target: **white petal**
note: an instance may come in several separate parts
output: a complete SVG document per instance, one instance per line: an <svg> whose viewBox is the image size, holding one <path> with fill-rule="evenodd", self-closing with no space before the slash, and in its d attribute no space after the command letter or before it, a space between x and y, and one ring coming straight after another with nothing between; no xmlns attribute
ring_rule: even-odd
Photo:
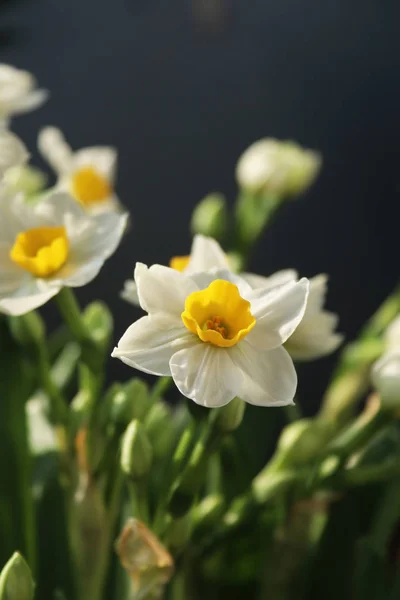
<svg viewBox="0 0 400 600"><path fill-rule="evenodd" d="M130 326L118 343L118 347L114 349L112 356L118 358L128 365L144 372L159 375L170 375L169 361L174 354L183 348L188 348L195 344L200 343L199 338L187 330L182 323L179 325L165 317L153 317L145 316L140 319Z"/></svg>
<svg viewBox="0 0 400 600"><path fill-rule="evenodd" d="M235 394L250 404L262 406L281 406L293 403L297 385L297 377L292 360L287 352L281 347L264 352L258 351L244 340L232 348L232 359L237 368L243 375L243 381L241 389Z"/></svg>
<svg viewBox="0 0 400 600"><path fill-rule="evenodd" d="M21 285L26 276L26 272L14 263L10 258L10 244L0 243L0 297L6 297L15 293Z"/></svg>
<svg viewBox="0 0 400 600"><path fill-rule="evenodd" d="M328 276L325 274L320 274L310 279L310 284L309 295L307 305L306 314L319 311L323 308L325 301L327 290Z"/></svg>
<svg viewBox="0 0 400 600"><path fill-rule="evenodd" d="M45 303L59 292L60 287L54 286L48 286L44 280L40 280L30 276L26 276L16 291L9 296L0 298L0 312L15 316L19 316L37 308Z"/></svg>
<svg viewBox="0 0 400 600"><path fill-rule="evenodd" d="M73 167L73 153L71 148L67 142L61 130L55 127L45 127L40 132L38 138L38 147L40 152L56 173L60 175L66 172L70 172Z"/></svg>
<svg viewBox="0 0 400 600"><path fill-rule="evenodd" d="M194 282L183 274L171 268L159 265L154 265L149 268L145 265L141 263L137 263L135 270L135 279L137 286L139 301L142 308L150 314L155 313L167 314L180 321L187 296L198 289Z"/></svg>
<svg viewBox="0 0 400 600"><path fill-rule="evenodd" d="M136 306L140 306L138 294L137 290L137 286L134 280L126 280L124 283L124 287L120 295L122 299Z"/></svg>
<svg viewBox="0 0 400 600"><path fill-rule="evenodd" d="M78 264L93 259L102 259L103 261L114 253L120 242L123 234L125 230L128 218L127 214L104 213L96 216L86 217L85 220L81 219L82 224L82 228L78 235L73 230L72 221L66 223L69 238L71 246L71 259L76 260Z"/></svg>
<svg viewBox="0 0 400 600"><path fill-rule="evenodd" d="M191 348L182 350L174 354L170 361L171 373L175 383L182 394L199 404L206 407L216 407L226 405L235 397L242 384L242 373L234 366L229 349L216 347L211 344L200 342Z"/></svg>
<svg viewBox="0 0 400 600"><path fill-rule="evenodd" d="M185 270L186 274L204 271L214 268L222 268L229 269L228 258L216 240L212 238L197 234L194 238L192 245L189 264Z"/></svg>
<svg viewBox="0 0 400 600"><path fill-rule="evenodd" d="M306 310L305 316L290 338L286 342L285 347L292 357L296 360L313 360L327 355L335 351L343 341L344 336L335 332L338 320L338 316L327 311L324 311L308 314Z"/></svg>
<svg viewBox="0 0 400 600"><path fill-rule="evenodd" d="M233 283L237 286L242 297L248 299L248 296L252 293L252 289L247 282L243 280L240 276L233 273L229 270L224 268L214 268L204 272L200 272L191 274L190 277L195 283L200 290L205 289L215 280L224 280Z"/></svg>
<svg viewBox="0 0 400 600"><path fill-rule="evenodd" d="M31 92L24 97L19 99L14 105L12 110L12 114L22 114L34 110L44 104L48 98L49 94L47 90L43 89L38 89Z"/></svg>
<svg viewBox="0 0 400 600"><path fill-rule="evenodd" d="M279 286L298 279L298 275L296 271L292 269L285 269L277 272L268 277L266 277L251 273L242 273L241 276L253 289L261 288L266 289L272 289Z"/></svg>
<svg viewBox="0 0 400 600"><path fill-rule="evenodd" d="M106 260L117 248L125 229L128 215L119 215L110 213L93 217L84 216L80 219L76 219L70 215L66 222L70 248L67 263L57 272L53 278L49 278L50 284L70 287L79 287L85 285L95 278Z"/></svg>
<svg viewBox="0 0 400 600"><path fill-rule="evenodd" d="M272 290L265 291L261 288L252 292L248 299L251 303L251 312L256 319L256 325L247 337L246 340L257 348L266 350L278 347L286 341L302 320L306 308L309 284L308 280L303 278L299 282L291 281L286 284Z"/></svg>
<svg viewBox="0 0 400 600"><path fill-rule="evenodd" d="M76 219L68 234L70 241L75 233L75 227L79 227L77 222L90 224L90 219L84 211L80 204L73 199L68 193L55 190L50 193L42 200L32 205L28 204L27 208L35 217L37 222L43 225L48 225L59 226L67 223L69 219Z"/></svg>
<svg viewBox="0 0 400 600"><path fill-rule="evenodd" d="M92 147L88 147L77 151L74 155L74 168L78 168L88 166L92 166L109 181L113 183L116 175L117 153L115 148L107 146L96 146Z"/></svg>
<svg viewBox="0 0 400 600"><path fill-rule="evenodd" d="M25 163L29 156L26 148L21 140L17 136L6 130L0 132L0 177L3 177L6 171L12 167L19 166Z"/></svg>

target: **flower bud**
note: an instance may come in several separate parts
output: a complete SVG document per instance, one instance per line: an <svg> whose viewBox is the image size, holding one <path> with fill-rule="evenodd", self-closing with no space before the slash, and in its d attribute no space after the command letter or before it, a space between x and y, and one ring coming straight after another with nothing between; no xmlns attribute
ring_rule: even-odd
<svg viewBox="0 0 400 600"><path fill-rule="evenodd" d="M145 428L149 439L152 445L155 457L163 457L170 447L170 445L174 437L174 431L172 423L172 416L171 411L167 404L161 400L154 404L151 408L145 419Z"/></svg>
<svg viewBox="0 0 400 600"><path fill-rule="evenodd" d="M232 432L238 428L242 421L244 414L246 406L245 402L236 396L230 403L225 406L220 408L216 423L216 427L220 430L221 433L228 433Z"/></svg>
<svg viewBox="0 0 400 600"><path fill-rule="evenodd" d="M138 420L133 420L129 425L125 432L122 440L121 455L121 467L125 474L135 479L141 478L149 472L152 462L152 448L143 426Z"/></svg>
<svg viewBox="0 0 400 600"><path fill-rule="evenodd" d="M387 409L398 408L400 405L400 351L390 352L385 355L378 361L374 364L372 371L372 379L374 386L381 396L381 405L382 409Z"/></svg>
<svg viewBox="0 0 400 600"><path fill-rule="evenodd" d="M214 193L206 196L196 207L193 212L191 222L191 230L193 235L200 234L217 239L221 239L225 234L227 219L227 211L225 198L222 194Z"/></svg>
<svg viewBox="0 0 400 600"><path fill-rule="evenodd" d="M213 527L218 522L224 512L225 502L223 496L218 494L207 495L197 506L195 506L192 512L193 528Z"/></svg>
<svg viewBox="0 0 400 600"><path fill-rule="evenodd" d="M149 388L146 382L138 378L134 378L124 385L124 389L128 402L130 402L132 406L132 418L142 421L150 410L152 405Z"/></svg>
<svg viewBox="0 0 400 600"><path fill-rule="evenodd" d="M90 332L91 334L91 338L99 345L103 347L107 347L112 334L113 326L113 319L111 313L106 305L101 302L97 301L91 303L85 310L83 315L85 324Z"/></svg>
<svg viewBox="0 0 400 600"><path fill-rule="evenodd" d="M44 190L47 182L47 177L41 170L29 165L24 165L22 166L15 166L7 171L4 177L4 183L6 187L14 192L23 192L29 200L31 197L38 198L37 194Z"/></svg>
<svg viewBox="0 0 400 600"><path fill-rule="evenodd" d="M304 149L294 142L288 141L284 142L271 138L265 138L255 142L244 152L237 163L236 172L237 182L241 188L252 193L272 194L279 196L295 196L304 192L314 181L320 169L321 159L319 153Z"/></svg>
<svg viewBox="0 0 400 600"><path fill-rule="evenodd" d="M30 569L23 557L17 551L4 567L0 575L0 600L32 600L34 596L34 583Z"/></svg>
<svg viewBox="0 0 400 600"><path fill-rule="evenodd" d="M287 425L282 433L278 442L277 453L277 463L292 466L297 466L305 463L315 456L326 443L329 439L332 432L332 425L325 421L318 421L314 419L303 419Z"/></svg>

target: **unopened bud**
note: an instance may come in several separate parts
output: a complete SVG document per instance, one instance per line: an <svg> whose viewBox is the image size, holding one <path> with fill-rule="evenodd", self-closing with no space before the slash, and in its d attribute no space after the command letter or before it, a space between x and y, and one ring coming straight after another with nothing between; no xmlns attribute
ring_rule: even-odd
<svg viewBox="0 0 400 600"><path fill-rule="evenodd" d="M226 200L222 194L213 193L208 195L202 200L199 203L193 211L191 222L191 230L193 235L198 234L214 238L218 240L224 236L226 228L227 218Z"/></svg>
<svg viewBox="0 0 400 600"><path fill-rule="evenodd" d="M152 462L152 448L146 433L143 427L139 421L135 420L130 423L122 439L121 456L121 468L126 474L134 479L139 479L146 475L150 470Z"/></svg>
<svg viewBox="0 0 400 600"><path fill-rule="evenodd" d="M372 370L372 379L374 386L381 396L381 409L391 409L400 407L400 351L386 353L378 362L376 362Z"/></svg>
<svg viewBox="0 0 400 600"><path fill-rule="evenodd" d="M23 192L29 201L30 197L39 198L37 194L44 190L47 182L47 177L42 171L29 165L25 165L21 166L17 166L12 168L7 171L4 177L4 183L7 188L15 192Z"/></svg>
<svg viewBox="0 0 400 600"><path fill-rule="evenodd" d="M174 430L171 423L172 419L171 410L165 402L160 400L152 406L144 421L146 432L153 448L154 454L156 458L164 456L169 449L174 437Z"/></svg>
<svg viewBox="0 0 400 600"><path fill-rule="evenodd" d="M301 194L312 184L320 169L321 163L321 158L318 152L305 149L293 141L281 141L271 138L265 138L255 142L244 152L237 163L236 176L239 186L243 189L253 193L273 194L279 196L295 196Z"/></svg>
<svg viewBox="0 0 400 600"><path fill-rule="evenodd" d="M246 406L245 402L236 396L230 403L223 407L219 409L219 414L216 423L216 427L223 433L228 433L232 432L238 428L242 421L244 414Z"/></svg>
<svg viewBox="0 0 400 600"><path fill-rule="evenodd" d="M277 461L286 465L293 466L304 464L317 453L321 450L329 439L332 432L332 425L325 421L318 421L314 419L302 419L287 426L283 431L278 442L277 455Z"/></svg>
<svg viewBox="0 0 400 600"><path fill-rule="evenodd" d="M22 555L16 552L7 563L1 572L0 577L0 600L32 600L34 596L34 583L30 569Z"/></svg>
<svg viewBox="0 0 400 600"><path fill-rule="evenodd" d="M107 347L113 330L113 319L110 311L104 303L97 301L92 303L85 309L83 317L86 327L90 331L92 339L98 344L104 347Z"/></svg>
<svg viewBox="0 0 400 600"><path fill-rule="evenodd" d="M132 418L142 421L150 410L152 405L149 388L146 382L138 378L134 378L123 386L127 397L127 400L132 406L133 413Z"/></svg>
<svg viewBox="0 0 400 600"><path fill-rule="evenodd" d="M193 528L213 527L220 519L224 511L225 504L223 496L219 494L213 494L208 496L207 496L196 506L194 508L192 512Z"/></svg>

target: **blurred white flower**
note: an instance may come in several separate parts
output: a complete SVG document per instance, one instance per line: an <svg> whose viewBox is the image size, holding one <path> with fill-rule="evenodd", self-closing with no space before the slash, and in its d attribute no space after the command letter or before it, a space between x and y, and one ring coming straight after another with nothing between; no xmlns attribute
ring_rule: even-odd
<svg viewBox="0 0 400 600"><path fill-rule="evenodd" d="M41 153L55 171L58 177L56 188L68 191L90 214L97 214L105 212L121 212L121 206L114 189L117 161L117 152L115 148L107 146L97 146L84 148L74 152L68 144L60 130L54 127L46 127L39 133L38 146Z"/></svg>
<svg viewBox="0 0 400 600"><path fill-rule="evenodd" d="M292 403L297 384L297 377L291 358L282 345L294 331L303 317L307 302L308 280L292 281L271 290L252 290L246 282L226 269L216 269L206 272L188 274L156 264L150 268L139 263L134 271L140 305L149 314L133 324L122 337L113 355L134 368L156 375L171 375L181 393L201 405L209 407L224 406L236 396L250 403L265 406L279 406Z"/></svg>
<svg viewBox="0 0 400 600"><path fill-rule="evenodd" d="M374 386L381 396L381 404L383 408L398 408L400 401L400 350L398 347L397 351L392 351L387 353L379 360L374 365L372 371L372 381Z"/></svg>
<svg viewBox="0 0 400 600"><path fill-rule="evenodd" d="M37 89L36 81L32 74L26 71L18 69L10 65L0 63L0 126L7 125L8 119L18 114L30 111L35 109L45 102L48 96L48 91L41 89Z"/></svg>
<svg viewBox="0 0 400 600"><path fill-rule="evenodd" d="M288 141L283 142L273 138L267 138L256 141L240 156L236 169L236 178L240 187L254 193L261 192L275 194L279 196L291 196L301 194L313 183L321 167L321 157L319 153L311 150L304 149L294 142Z"/></svg>
<svg viewBox="0 0 400 600"><path fill-rule="evenodd" d="M21 140L16 135L5 129L0 129L0 179L4 177L7 172L11 169L23 165L28 159L29 155L25 146Z"/></svg>
<svg viewBox="0 0 400 600"><path fill-rule="evenodd" d="M65 193L56 193L35 204L26 203L22 195L11 198L7 192L0 195L0 312L13 315L21 315L42 305L59 292L62 287L80 287L92 280L100 270L104 262L116 249L123 233L127 219L126 215L107 214L89 217L76 202Z"/></svg>
<svg viewBox="0 0 400 600"><path fill-rule="evenodd" d="M212 238L198 234L194 236L190 255L172 257L168 265L173 269L188 274L205 271L215 268L222 268L229 269L229 263L228 258L217 241ZM140 305L137 293L137 288L134 279L125 281L123 290L120 296L125 300L135 305Z"/></svg>

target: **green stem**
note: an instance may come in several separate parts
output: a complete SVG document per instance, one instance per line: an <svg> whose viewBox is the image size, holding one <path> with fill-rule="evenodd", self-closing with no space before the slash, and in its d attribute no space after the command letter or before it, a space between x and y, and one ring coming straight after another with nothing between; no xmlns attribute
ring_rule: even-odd
<svg viewBox="0 0 400 600"><path fill-rule="evenodd" d="M51 407L50 416L51 421L55 424L61 424L64 426L68 426L69 416L69 412L67 403L60 390L55 383L51 371L51 367L48 356L46 347L44 343L37 344L40 381L43 389L49 398Z"/></svg>
<svg viewBox="0 0 400 600"><path fill-rule="evenodd" d="M73 292L70 288L64 287L55 298L57 304L60 312L67 325L78 342L82 344L92 340L84 322L79 305Z"/></svg>

